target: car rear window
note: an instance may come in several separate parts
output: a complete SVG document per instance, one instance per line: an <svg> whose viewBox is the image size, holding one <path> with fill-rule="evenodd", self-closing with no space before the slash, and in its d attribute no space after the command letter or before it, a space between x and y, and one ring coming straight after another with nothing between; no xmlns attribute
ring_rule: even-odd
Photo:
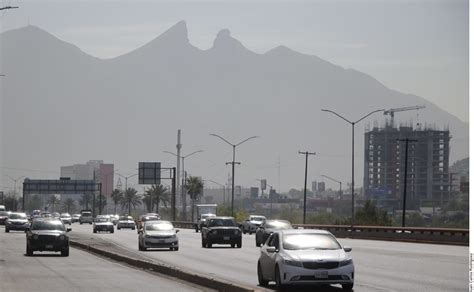
<svg viewBox="0 0 474 292"><path fill-rule="evenodd" d="M209 221L209 225L210 227L227 226L231 227L236 225L235 221L232 219L208 219Z"/></svg>
<svg viewBox="0 0 474 292"><path fill-rule="evenodd" d="M54 230L65 231L65 228L62 222L60 221L37 221L37 220L32 222L31 230Z"/></svg>

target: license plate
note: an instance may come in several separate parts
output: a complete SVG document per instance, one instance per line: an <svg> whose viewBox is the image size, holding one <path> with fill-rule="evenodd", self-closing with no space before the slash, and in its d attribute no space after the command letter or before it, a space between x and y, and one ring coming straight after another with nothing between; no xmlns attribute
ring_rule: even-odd
<svg viewBox="0 0 474 292"><path fill-rule="evenodd" d="M323 279L328 278L328 272L326 271L319 271L315 272L315 278L319 279Z"/></svg>
<svg viewBox="0 0 474 292"><path fill-rule="evenodd" d="M45 245L46 249L52 249L53 247L53 245L46 245L46 247Z"/></svg>
<svg viewBox="0 0 474 292"><path fill-rule="evenodd" d="M230 237L228 236L226 236L222 239L226 240L230 240Z"/></svg>

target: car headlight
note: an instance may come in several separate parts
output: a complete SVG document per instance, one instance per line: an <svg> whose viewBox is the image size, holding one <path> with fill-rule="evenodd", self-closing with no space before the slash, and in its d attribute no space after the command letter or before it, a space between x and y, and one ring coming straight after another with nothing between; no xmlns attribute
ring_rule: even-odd
<svg viewBox="0 0 474 292"><path fill-rule="evenodd" d="M37 234L34 234L33 237L33 239L37 240L39 237Z"/></svg>
<svg viewBox="0 0 474 292"><path fill-rule="evenodd" d="M217 230L212 230L211 233L213 234L217 234Z"/></svg>
<svg viewBox="0 0 474 292"><path fill-rule="evenodd" d="M286 265L294 266L299 267L303 267L302 262L298 261L294 261L289 259L283 259L283 263Z"/></svg>
<svg viewBox="0 0 474 292"><path fill-rule="evenodd" d="M59 237L59 241L60 239L61 241L65 239L65 236L64 235L60 235Z"/></svg>
<svg viewBox="0 0 474 292"><path fill-rule="evenodd" d="M236 235L238 235L240 231L239 230L235 230L234 233Z"/></svg>
<svg viewBox="0 0 474 292"><path fill-rule="evenodd" d="M176 234L174 234L170 237L174 239L177 237Z"/></svg>
<svg viewBox="0 0 474 292"><path fill-rule="evenodd" d="M352 264L353 263L352 259L346 259L348 260L341 261L339 265L340 267Z"/></svg>

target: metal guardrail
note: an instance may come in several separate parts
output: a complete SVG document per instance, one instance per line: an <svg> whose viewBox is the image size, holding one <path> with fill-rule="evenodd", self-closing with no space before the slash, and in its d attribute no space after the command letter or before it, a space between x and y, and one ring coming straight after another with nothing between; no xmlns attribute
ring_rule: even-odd
<svg viewBox="0 0 474 292"><path fill-rule="evenodd" d="M320 229L329 231L337 237L342 238L364 239L375 240L382 240L401 241L423 243L458 245L469 246L469 229L434 228L408 227L376 226L325 225L303 224L293 224L294 228L315 229ZM173 221L174 227L189 229L194 228L192 222L180 221Z"/></svg>

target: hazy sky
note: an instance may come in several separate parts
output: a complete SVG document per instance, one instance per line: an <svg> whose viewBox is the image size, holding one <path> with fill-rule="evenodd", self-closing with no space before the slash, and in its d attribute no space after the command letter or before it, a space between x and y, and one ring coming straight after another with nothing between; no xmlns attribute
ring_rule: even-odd
<svg viewBox="0 0 474 292"><path fill-rule="evenodd" d="M346 68L353 68L371 75L390 88L406 93L418 95L430 100L463 120L468 122L468 0L410 0L388 1L365 0L263 1L130 1L75 1L71 0L51 1L35 1L1 0L2 4L20 6L20 9L4 11L1 22L3 31L23 26L29 23L39 26L66 41L76 45L89 54L102 58L112 58L130 51L148 42L182 19L187 22L190 42L203 50L210 47L217 32L224 27L230 29L232 35L253 51L263 53L278 45L284 45L301 52L317 56Z"/></svg>

